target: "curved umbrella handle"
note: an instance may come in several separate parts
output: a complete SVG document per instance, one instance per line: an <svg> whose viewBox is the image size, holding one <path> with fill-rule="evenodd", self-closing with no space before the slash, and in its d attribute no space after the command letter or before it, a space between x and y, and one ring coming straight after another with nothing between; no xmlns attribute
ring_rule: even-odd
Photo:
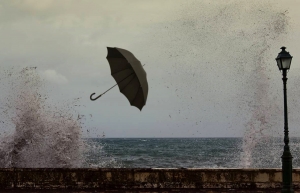
<svg viewBox="0 0 300 193"><path fill-rule="evenodd" d="M93 95L95 95L95 93L92 93L90 96L90 100L94 101L101 97L103 94L102 94L95 98L92 98Z"/></svg>
<svg viewBox="0 0 300 193"><path fill-rule="evenodd" d="M106 91L97 97L93 99L92 96L96 94L94 93L93 92L90 96L90 100L94 101L101 97L103 95L117 85L116 83L115 85L110 88Z"/></svg>
<svg viewBox="0 0 300 193"><path fill-rule="evenodd" d="M127 78L131 76L133 73L130 74L126 77L113 86L103 93L97 97L93 99L92 96L96 94L94 93L93 92L90 96L90 100L94 101L101 97L103 95L117 85L119 85L117 84L123 81ZM144 63L143 67L145 65Z"/></svg>
<svg viewBox="0 0 300 193"><path fill-rule="evenodd" d="M133 74L132 72L130 75L126 77L122 80L120 81L116 84L107 90L103 93L97 97L93 99L92 96L96 93L92 93L90 96L90 100L94 101L101 97L103 95L117 85L119 85L117 84L121 82Z"/></svg>

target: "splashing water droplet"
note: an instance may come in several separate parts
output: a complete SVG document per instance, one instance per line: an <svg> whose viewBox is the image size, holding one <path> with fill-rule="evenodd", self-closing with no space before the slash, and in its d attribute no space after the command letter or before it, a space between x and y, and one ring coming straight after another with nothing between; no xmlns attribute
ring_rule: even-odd
<svg viewBox="0 0 300 193"><path fill-rule="evenodd" d="M1 117L6 124L2 128L11 131L1 139L0 148L0 167L12 167L35 168L80 167L84 161L83 159L84 143L81 138L81 123L76 119L72 119L72 112L73 106L66 105L65 107L60 107L53 104L47 105L47 95L42 92L44 84L38 75L35 68L25 68L20 72L11 69L2 74L2 90L7 91L6 96L1 98L1 108L4 112Z"/></svg>

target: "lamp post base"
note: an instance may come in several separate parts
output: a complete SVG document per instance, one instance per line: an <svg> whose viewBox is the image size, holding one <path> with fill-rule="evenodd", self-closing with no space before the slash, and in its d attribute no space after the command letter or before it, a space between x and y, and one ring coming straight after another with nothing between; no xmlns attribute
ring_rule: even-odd
<svg viewBox="0 0 300 193"><path fill-rule="evenodd" d="M283 189L282 188L281 193L294 193L294 190L292 189Z"/></svg>
<svg viewBox="0 0 300 193"><path fill-rule="evenodd" d="M292 179L292 158L293 158L289 150L289 146L288 145L284 147L284 152L281 158L282 158L282 175L283 181L281 193L294 193Z"/></svg>

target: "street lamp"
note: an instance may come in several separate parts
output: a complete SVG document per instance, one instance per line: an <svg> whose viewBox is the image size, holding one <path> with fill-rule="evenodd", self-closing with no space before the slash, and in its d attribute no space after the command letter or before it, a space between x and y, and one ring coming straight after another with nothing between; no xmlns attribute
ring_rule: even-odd
<svg viewBox="0 0 300 193"><path fill-rule="evenodd" d="M292 57L289 53L285 51L286 47L281 47L282 50L278 55L276 59L279 70L282 71L283 79L282 77L283 82L284 102L284 144L285 142L283 155L281 156L282 160L282 188L281 192L284 193L294 193L292 181L292 157L289 146L289 140L288 121L287 100L286 87L287 77L287 72L290 68Z"/></svg>

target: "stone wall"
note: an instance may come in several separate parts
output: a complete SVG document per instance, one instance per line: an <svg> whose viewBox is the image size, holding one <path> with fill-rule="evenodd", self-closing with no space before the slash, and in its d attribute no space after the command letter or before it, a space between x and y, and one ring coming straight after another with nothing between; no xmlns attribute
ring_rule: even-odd
<svg viewBox="0 0 300 193"><path fill-rule="evenodd" d="M44 169L37 169L13 168L9 169L0 169L0 190L20 190L24 189L31 190L37 189L92 190L133 190L149 190L148 192L168 190L183 192L193 192L198 189L198 192L212 192L220 190L234 192L238 192L254 190L280 190L282 178L281 173L281 169L181 169L129 168L107 168L91 169L87 168L75 169L64 168ZM300 169L293 169L293 178L295 190L300 190Z"/></svg>

